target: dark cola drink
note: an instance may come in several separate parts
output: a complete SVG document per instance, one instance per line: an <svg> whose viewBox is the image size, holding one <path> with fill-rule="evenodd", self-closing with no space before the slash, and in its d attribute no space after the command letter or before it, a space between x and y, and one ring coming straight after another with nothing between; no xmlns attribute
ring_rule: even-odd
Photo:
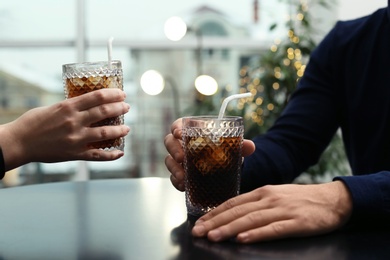
<svg viewBox="0 0 390 260"><path fill-rule="evenodd" d="M186 174L186 202L188 214L197 216L205 214L225 201L237 195L239 191L242 156L241 152L243 139L242 135L243 127L236 127L235 130L226 132L225 136L215 136L214 133L210 136L196 136L200 132L193 129L184 131L183 136L183 146L185 154L184 167ZM229 136L232 132L234 136Z"/></svg>

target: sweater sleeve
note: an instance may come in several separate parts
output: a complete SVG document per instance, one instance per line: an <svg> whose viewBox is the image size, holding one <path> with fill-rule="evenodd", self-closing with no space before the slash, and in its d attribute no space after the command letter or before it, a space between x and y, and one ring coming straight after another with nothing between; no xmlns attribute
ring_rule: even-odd
<svg viewBox="0 0 390 260"><path fill-rule="evenodd" d="M365 225L375 224L376 223L382 225L384 220L388 219L390 216L390 171L384 171L366 175L337 177L333 179L343 181L348 188L351 194L353 202L353 210L350 222L351 225L364 222Z"/></svg>
<svg viewBox="0 0 390 260"><path fill-rule="evenodd" d="M352 167L356 176L337 177L333 180L343 181L350 191L353 202L353 210L349 224L364 223L364 226L381 225L389 225L390 213L390 171L380 171L389 168L387 155L381 164L377 164L377 158L372 159L371 153L376 152L377 142L368 150L357 150L351 142L358 143L361 139L349 136L351 126L346 123L356 112L356 104L349 107L346 104L348 91L355 91L360 92L354 96L364 95L365 92L355 88L354 81L349 89L345 88L345 82L340 79L346 65L345 61L354 62L349 59L356 54L355 49L362 44L360 40L367 38L368 33L381 27L380 21L388 21L382 10L377 14L376 19L368 20L364 18L350 22L338 22L335 27L324 39L312 54L304 75L282 114L271 128L264 135L253 138L257 149L252 155L245 159L242 174L241 191L246 192L267 184L277 184L288 183L312 165L316 163L337 129L344 126L343 132L350 161L351 154L363 152L369 156L354 156L359 159L368 157L367 166L363 164L367 161L360 162L365 168ZM361 70L353 69L350 63L348 76L352 77ZM388 154L388 150L385 145L383 149L384 155ZM377 138L381 138L386 133L374 132L379 133ZM369 49L357 49L357 54L361 51L369 51ZM368 76L359 75L358 80ZM375 118L375 120L387 120L382 118ZM342 55L348 51L348 56ZM377 128L373 124L370 128ZM366 134L366 129L361 131ZM356 99L358 103L362 99Z"/></svg>
<svg viewBox="0 0 390 260"><path fill-rule="evenodd" d="M255 137L254 142L257 150L250 156L245 158L242 175L241 191L245 192L266 184L276 184L289 183L310 166L318 162L320 156L330 142L340 123L340 96L334 83L333 71L335 63L333 49L335 45L335 37L336 33L334 28L313 52L304 74L282 114L271 128L264 135Z"/></svg>

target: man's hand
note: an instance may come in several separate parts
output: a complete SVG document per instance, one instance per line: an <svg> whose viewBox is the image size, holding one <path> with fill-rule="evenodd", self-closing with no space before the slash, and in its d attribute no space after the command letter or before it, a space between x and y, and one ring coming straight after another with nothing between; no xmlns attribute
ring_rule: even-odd
<svg viewBox="0 0 390 260"><path fill-rule="evenodd" d="M283 185L265 186L245 194L240 195L225 202L215 209L200 218L195 224L191 234L197 237L206 237L210 240L216 242L235 237L237 242L242 243L248 243L286 238L291 237L299 237L316 235L330 232L343 226L349 219L352 209L352 201L349 192L344 184L340 181L335 181L330 183L311 185Z"/></svg>

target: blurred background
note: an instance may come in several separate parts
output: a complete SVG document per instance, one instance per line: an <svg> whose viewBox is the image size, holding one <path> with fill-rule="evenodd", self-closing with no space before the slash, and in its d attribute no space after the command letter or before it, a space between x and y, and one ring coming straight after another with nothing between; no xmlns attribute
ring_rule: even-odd
<svg viewBox="0 0 390 260"><path fill-rule="evenodd" d="M32 163L9 172L2 183L2 187L59 181L110 178L169 177L164 165L166 153L162 138L169 132L171 123L179 116L201 114L217 114L222 101L228 95L251 91L253 98L231 102L226 113L244 116L246 123L246 138L250 138L265 131L280 113L296 83L302 75L311 51L338 20L353 19L370 13L388 4L386 0L367 1L339 0L328 1L314 0L243 0L239 1L203 0L147 0L139 1L117 0L14 0L0 2L0 124L10 122L32 107L49 105L64 99L62 83L62 63L107 60L107 39L113 36L113 58L123 61L124 87L131 110L125 117L125 123L131 127L131 132L126 138L125 156L114 162L70 162L49 164ZM341 143L336 134L328 153L329 158L337 158L331 165L327 159L307 171L310 181L321 181L335 174L349 174Z"/></svg>

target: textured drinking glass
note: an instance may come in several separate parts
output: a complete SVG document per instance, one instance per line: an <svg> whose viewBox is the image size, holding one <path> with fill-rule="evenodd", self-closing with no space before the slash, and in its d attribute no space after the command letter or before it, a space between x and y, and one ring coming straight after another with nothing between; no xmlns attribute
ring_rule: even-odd
<svg viewBox="0 0 390 260"><path fill-rule="evenodd" d="M225 117L221 119L211 116L183 117L182 142L185 156L183 165L185 170L185 190L187 211L189 215L198 216L203 215L230 198L238 195L240 184L240 175L242 159L242 149L244 129L242 117Z"/></svg>
<svg viewBox="0 0 390 260"><path fill-rule="evenodd" d="M63 72L63 80L65 96L67 98L71 98L96 90L107 88L117 88L123 90L123 74L121 65L121 61L113 60L109 66L108 61L94 62L78 63L66 64L62 66ZM124 137L108 140L91 143L89 147L103 149L107 150L118 149L123 151L124 147ZM90 125L93 127L108 125L119 125L124 123L123 115L116 117L108 118Z"/></svg>

